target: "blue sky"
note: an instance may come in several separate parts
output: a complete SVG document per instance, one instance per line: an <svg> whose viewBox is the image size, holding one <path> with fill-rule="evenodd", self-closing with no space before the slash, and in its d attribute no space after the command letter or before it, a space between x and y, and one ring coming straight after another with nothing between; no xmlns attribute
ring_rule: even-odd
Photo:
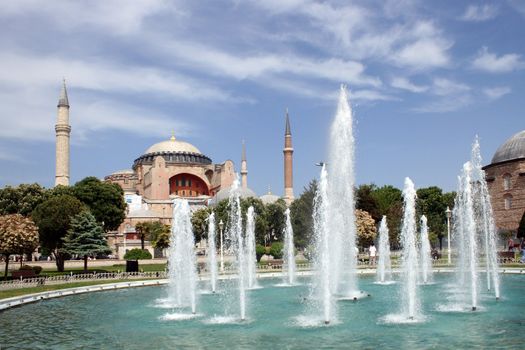
<svg viewBox="0 0 525 350"><path fill-rule="evenodd" d="M437 185L453 191L461 165L468 159L474 136L479 135L485 164L508 137L525 128L525 39L525 1L312 1L308 0L120 1L4 1L0 10L0 146L0 185L37 182L50 187L54 181L54 129L57 102L62 76L67 78L71 112L71 175L73 183L89 175L101 177L131 165L151 144L170 138L173 129L178 138L192 143L217 163L231 158L239 168L242 140L246 139L250 185L259 195L266 192L269 184L275 194L283 194L282 159L285 108L289 108L295 152L294 183L296 195L320 171L313 164L326 158L329 126L336 108L339 84L347 83L355 118L357 183L392 184L401 188L405 176L410 176L418 187Z"/></svg>

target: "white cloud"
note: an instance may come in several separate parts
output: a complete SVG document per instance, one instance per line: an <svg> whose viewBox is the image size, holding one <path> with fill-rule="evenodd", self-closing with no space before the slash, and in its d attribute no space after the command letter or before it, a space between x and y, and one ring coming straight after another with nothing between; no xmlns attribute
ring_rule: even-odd
<svg viewBox="0 0 525 350"><path fill-rule="evenodd" d="M504 87L499 87L487 88L483 89L483 92L489 99L494 100L498 99L505 95L510 93L512 91L510 87L502 86Z"/></svg>
<svg viewBox="0 0 525 350"><path fill-rule="evenodd" d="M394 56L394 61L403 66L410 66L419 69L433 68L440 67L444 67L448 65L450 60L447 51L452 45L452 44L444 40L433 38L422 39L412 43L408 44L399 50Z"/></svg>
<svg viewBox="0 0 525 350"><path fill-rule="evenodd" d="M122 0L100 1L75 1L59 0L46 2L44 6L40 0L19 0L15 1L7 1L2 4L2 10L0 13L0 17L19 15L30 15L34 14L42 18L51 18L53 22L64 29L68 29L82 27L87 28L94 27L103 29L113 34L125 35L138 32L142 28L144 21L149 17L161 13L166 13L177 14L177 10L172 2L164 0L132 1Z"/></svg>
<svg viewBox="0 0 525 350"><path fill-rule="evenodd" d="M406 78L402 77L394 77L391 81L391 86L395 88L406 90L415 93L419 93L427 91L430 87L422 85L417 85L413 83Z"/></svg>
<svg viewBox="0 0 525 350"><path fill-rule="evenodd" d="M468 85L443 78L435 78L433 81L433 85L431 91L434 94L439 96L456 95L463 94L467 92L471 89Z"/></svg>
<svg viewBox="0 0 525 350"><path fill-rule="evenodd" d="M472 102L472 97L469 95L460 95L456 96L452 95L435 101L433 101L418 107L414 108L413 111L419 113L443 113L456 111L461 109L471 104Z"/></svg>
<svg viewBox="0 0 525 350"><path fill-rule="evenodd" d="M521 58L520 54L506 54L498 57L496 54L489 52L487 47L483 47L478 53L477 57L473 60L473 67L476 69L488 72L495 73L503 73L513 71L524 67L525 65Z"/></svg>
<svg viewBox="0 0 525 350"><path fill-rule="evenodd" d="M498 14L498 7L494 5L488 4L482 5L469 5L460 19L466 21L470 21L479 22L489 20L495 18Z"/></svg>

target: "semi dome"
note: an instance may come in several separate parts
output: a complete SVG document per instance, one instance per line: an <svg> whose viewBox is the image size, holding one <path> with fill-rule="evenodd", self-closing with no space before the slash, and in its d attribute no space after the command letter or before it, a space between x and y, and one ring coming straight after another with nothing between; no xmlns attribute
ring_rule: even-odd
<svg viewBox="0 0 525 350"><path fill-rule="evenodd" d="M165 152L174 153L189 153L202 154L198 148L191 144L187 142L178 140L173 135L170 140L160 142L155 144L151 146L146 150L144 154L157 153Z"/></svg>
<svg viewBox="0 0 525 350"><path fill-rule="evenodd" d="M523 130L514 135L510 138L498 148L494 155L492 159L491 164L499 163L516 159L525 158L525 130Z"/></svg>
<svg viewBox="0 0 525 350"><path fill-rule="evenodd" d="M220 190L219 190L211 200L210 203L212 206L217 204L221 201L229 198L231 187L227 187ZM257 198L257 196L255 192L249 188L242 188L242 187L238 189L240 196L240 198L251 198L249 197Z"/></svg>
<svg viewBox="0 0 525 350"><path fill-rule="evenodd" d="M271 193L271 191L268 191L268 193L260 197L261 201L265 204L272 204L276 202L280 199L280 197L276 195Z"/></svg>

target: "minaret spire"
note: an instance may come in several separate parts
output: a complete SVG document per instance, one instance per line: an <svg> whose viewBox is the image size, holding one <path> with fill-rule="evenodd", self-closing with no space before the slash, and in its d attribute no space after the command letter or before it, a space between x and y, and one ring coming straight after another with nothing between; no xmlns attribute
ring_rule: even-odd
<svg viewBox="0 0 525 350"><path fill-rule="evenodd" d="M247 189L248 187L247 180L247 176L248 172L247 168L246 149L245 142L243 139L242 144L242 149L241 168L241 172L240 170L241 178L241 185L243 189Z"/></svg>
<svg viewBox="0 0 525 350"><path fill-rule="evenodd" d="M63 82L59 97L57 108L57 122L55 126L56 136L56 164L55 185L60 185L69 186L70 174L70 137L71 127L69 124L69 109L70 109L67 92L65 78Z"/></svg>
<svg viewBox="0 0 525 350"><path fill-rule="evenodd" d="M293 186L293 155L292 138L289 118L288 109L286 109L285 120L286 118L285 131L285 142L283 151L284 157L284 200L289 206L294 199Z"/></svg>

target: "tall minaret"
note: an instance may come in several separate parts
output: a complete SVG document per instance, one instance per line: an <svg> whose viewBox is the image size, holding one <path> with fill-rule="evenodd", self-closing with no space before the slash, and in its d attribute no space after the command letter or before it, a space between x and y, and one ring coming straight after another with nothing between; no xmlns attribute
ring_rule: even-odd
<svg viewBox="0 0 525 350"><path fill-rule="evenodd" d="M284 156L284 199L288 206L294 200L293 187L293 155L292 138L289 117L287 108L286 113L285 141L283 152Z"/></svg>
<svg viewBox="0 0 525 350"><path fill-rule="evenodd" d="M248 170L247 169L246 150L245 143L243 139L242 144L242 150L241 169L240 173L241 175L241 185L243 189L247 189L248 188L247 179Z"/></svg>
<svg viewBox="0 0 525 350"><path fill-rule="evenodd" d="M70 154L70 146L69 146L71 127L69 124L69 105L65 81L64 79L57 107L58 107L57 116L57 122L55 126L56 136L56 166L55 185L62 185L69 186Z"/></svg>

